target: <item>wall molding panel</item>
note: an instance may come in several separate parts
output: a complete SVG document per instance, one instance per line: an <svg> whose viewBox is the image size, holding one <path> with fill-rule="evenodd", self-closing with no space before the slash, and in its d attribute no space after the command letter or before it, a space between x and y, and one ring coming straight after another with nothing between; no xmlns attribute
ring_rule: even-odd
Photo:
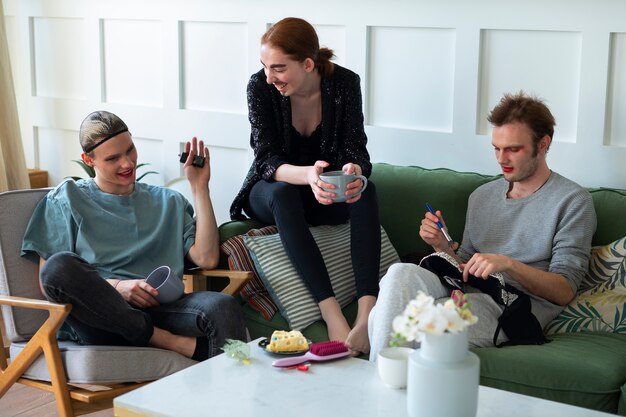
<svg viewBox="0 0 626 417"><path fill-rule="evenodd" d="M369 112L368 124L375 126L452 133L456 34L454 29L434 28L370 27L369 40L369 86L368 90Z"/></svg>
<svg viewBox="0 0 626 417"><path fill-rule="evenodd" d="M30 19L32 37L31 42L31 77L33 85L32 90L34 95L38 96L63 98L81 100L85 99L86 84L83 75L82 64L85 60L85 46L82 41L83 20L78 18L34 17Z"/></svg>
<svg viewBox="0 0 626 417"><path fill-rule="evenodd" d="M177 156L185 141L195 136L204 140L211 150L212 174L211 191L219 223L228 220L228 208L245 176L253 156L249 146L246 87L250 75L260 69L259 42L268 25L286 16L301 16L316 26L321 44L335 50L336 62L357 72L361 77L368 146L373 161L495 174L500 172L493 156L487 114L505 92L525 91L544 98L558 121L549 157L550 168L586 186L626 187L626 18L626 4L623 0L577 1L567 0L512 2L492 0L473 1L399 0L384 2L371 0L321 1L305 3L277 1L157 0L109 1L81 0L4 0L4 10L27 166L47 170L54 185L69 175L83 175L72 159L80 158L77 130L85 115L100 108L117 113L130 125L141 160L160 173L146 177L146 183L169 184L182 174Z"/></svg>
<svg viewBox="0 0 626 417"><path fill-rule="evenodd" d="M163 51L163 33L162 22L154 20L139 20L106 19L102 20L103 52L103 78L104 86L103 97L105 102L131 104L150 107L163 107L163 71L165 58Z"/></svg>
<svg viewBox="0 0 626 417"><path fill-rule="evenodd" d="M198 22L181 21L181 86L182 90L181 101L181 109L189 109L246 114L247 106L245 94L233 94L234 90L240 92L246 89L248 73L247 50L248 42L247 25L243 23Z"/></svg>
<svg viewBox="0 0 626 417"><path fill-rule="evenodd" d="M605 144L609 146L615 146L626 147L626 77L623 75L626 74L626 33L611 33L610 48L610 54L609 81L607 90L607 126Z"/></svg>

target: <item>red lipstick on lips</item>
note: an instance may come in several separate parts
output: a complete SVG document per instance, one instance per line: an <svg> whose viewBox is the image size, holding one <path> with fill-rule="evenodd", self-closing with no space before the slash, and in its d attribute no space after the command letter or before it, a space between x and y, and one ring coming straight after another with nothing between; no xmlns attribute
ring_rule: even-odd
<svg viewBox="0 0 626 417"><path fill-rule="evenodd" d="M120 176L127 178L132 176L134 172L134 169L131 169L131 170L117 174Z"/></svg>
<svg viewBox="0 0 626 417"><path fill-rule="evenodd" d="M501 166L503 172L505 173L509 173L513 171L513 168L511 167Z"/></svg>

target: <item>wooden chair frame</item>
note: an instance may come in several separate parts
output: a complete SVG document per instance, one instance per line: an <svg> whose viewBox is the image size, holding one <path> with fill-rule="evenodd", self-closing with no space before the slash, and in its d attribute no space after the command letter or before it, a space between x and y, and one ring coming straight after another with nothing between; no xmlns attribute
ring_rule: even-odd
<svg viewBox="0 0 626 417"><path fill-rule="evenodd" d="M53 303L41 300L10 296L0 296L0 306L27 308L47 311L49 315L47 319L18 355L9 362L9 353L0 332L0 399L15 382L54 393L60 417L71 417L110 408L115 397L144 385L149 382L106 385L107 390L95 391L74 387L68 384L56 336L58 330L71 310L71 305ZM186 292L198 291L206 289L206 279L214 277L228 277L230 282L222 292L235 296L253 276L252 272L221 270L195 270L184 275ZM51 378L51 382L31 380L21 376L42 353L45 358Z"/></svg>
<svg viewBox="0 0 626 417"><path fill-rule="evenodd" d="M185 271L183 278L185 286L185 291L187 293L207 290L207 279L212 278L229 278L229 283L221 292L234 296L238 295L240 291L253 276L253 273L249 271L238 271L221 269L209 270L203 270L202 269Z"/></svg>

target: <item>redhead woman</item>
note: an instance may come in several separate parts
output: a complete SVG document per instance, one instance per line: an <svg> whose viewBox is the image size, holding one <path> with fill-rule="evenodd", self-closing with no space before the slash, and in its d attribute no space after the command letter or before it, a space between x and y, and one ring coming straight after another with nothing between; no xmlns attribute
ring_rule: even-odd
<svg viewBox="0 0 626 417"><path fill-rule="evenodd" d="M331 340L341 340L356 354L369 352L367 319L377 297L380 259L380 226L375 186L371 181L360 195L363 184L358 178L348 186L347 199L344 203L333 203L334 192L323 190L333 187L319 179L324 171L338 170L369 177L371 168L363 122L362 103L359 75L331 62L332 50L320 47L315 28L300 18L286 18L274 24L261 38L260 59L263 69L251 76L247 91L252 146L255 158L243 185L231 208L231 218L243 219L242 209L250 217L266 224L275 224L288 256L318 303ZM349 221L351 230L351 249L358 303L358 314L354 323L348 324L337 301L320 251L309 230L309 226L342 224Z"/></svg>

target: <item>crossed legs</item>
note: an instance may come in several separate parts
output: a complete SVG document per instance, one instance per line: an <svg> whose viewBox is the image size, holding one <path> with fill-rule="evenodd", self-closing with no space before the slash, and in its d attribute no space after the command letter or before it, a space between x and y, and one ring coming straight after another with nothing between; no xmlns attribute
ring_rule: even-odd
<svg viewBox="0 0 626 417"><path fill-rule="evenodd" d="M213 292L200 292L187 295L173 303L143 310L135 308L126 302L118 292L102 278L94 268L81 258L70 252L63 252L50 256L41 271L41 282L45 297L51 301L72 304L72 311L66 320L76 334L80 343L88 345L114 345L151 346L172 350L197 360L205 359L218 354L227 338L245 340L245 333L241 308L231 296Z"/></svg>

